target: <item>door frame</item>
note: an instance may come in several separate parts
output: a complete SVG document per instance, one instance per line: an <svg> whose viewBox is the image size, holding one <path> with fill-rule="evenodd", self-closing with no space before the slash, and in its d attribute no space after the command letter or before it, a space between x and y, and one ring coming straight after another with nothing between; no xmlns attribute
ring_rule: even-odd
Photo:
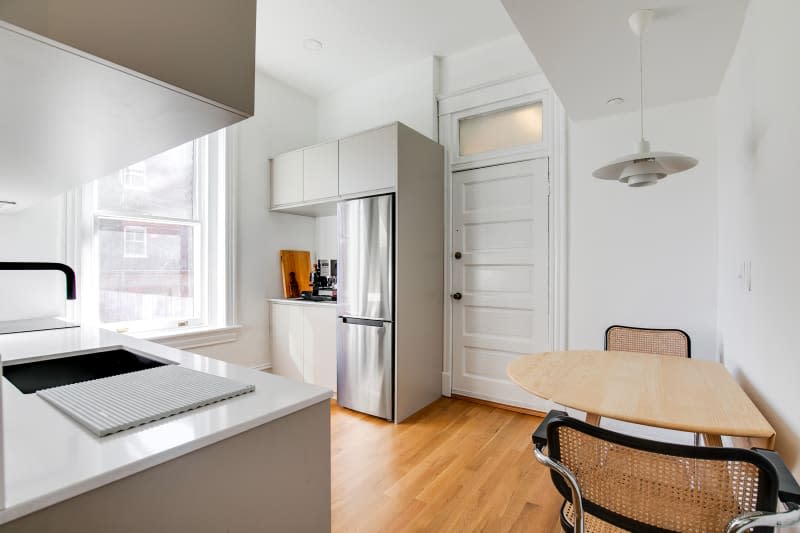
<svg viewBox="0 0 800 533"><path fill-rule="evenodd" d="M449 296L452 280L452 213L451 198L453 172L533 159L548 158L548 295L548 345L551 350L565 349L567 333L567 220L566 197L566 116L563 107L543 74L537 74L511 78L437 96L439 132L439 141L446 148L444 195L445 200L444 219L445 231L444 314L442 392L446 397L452 394L453 349L452 344L452 303ZM466 157L458 155L458 121L464 118L542 101L543 117L543 134L541 143L497 151Z"/></svg>

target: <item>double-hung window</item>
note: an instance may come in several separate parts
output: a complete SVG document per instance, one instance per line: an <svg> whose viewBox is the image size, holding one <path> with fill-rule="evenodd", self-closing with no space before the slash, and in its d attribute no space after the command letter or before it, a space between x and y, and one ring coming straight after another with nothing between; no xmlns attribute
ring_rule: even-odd
<svg viewBox="0 0 800 533"><path fill-rule="evenodd" d="M80 229L77 233L80 252L81 286L80 320L119 331L144 332L190 327L226 326L226 293L228 274L226 270L225 131L190 142L120 170L83 187L80 196Z"/></svg>

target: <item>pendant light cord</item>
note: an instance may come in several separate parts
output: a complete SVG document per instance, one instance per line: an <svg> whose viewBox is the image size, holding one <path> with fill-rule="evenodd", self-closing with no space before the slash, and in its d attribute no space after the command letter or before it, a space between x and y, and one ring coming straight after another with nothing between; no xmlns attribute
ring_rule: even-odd
<svg viewBox="0 0 800 533"><path fill-rule="evenodd" d="M642 43L643 35L642 37L643 31L639 31L639 56L640 78L640 132L642 141L644 141L644 98L643 94L644 90L643 71L643 48Z"/></svg>

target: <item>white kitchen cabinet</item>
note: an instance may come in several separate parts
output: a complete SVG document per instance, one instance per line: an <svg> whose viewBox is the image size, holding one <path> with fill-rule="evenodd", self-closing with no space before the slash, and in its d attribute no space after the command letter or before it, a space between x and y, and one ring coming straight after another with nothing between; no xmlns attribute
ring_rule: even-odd
<svg viewBox="0 0 800 533"><path fill-rule="evenodd" d="M339 140L339 195L344 196L365 193L393 188L396 184L398 171L398 127L396 123L385 127L372 130Z"/></svg>
<svg viewBox="0 0 800 533"><path fill-rule="evenodd" d="M336 390L336 305L326 304L273 300L270 305L270 330L272 362L274 374Z"/></svg>
<svg viewBox="0 0 800 533"><path fill-rule="evenodd" d="M326 304L315 306L309 305L303 307L303 356L304 378L306 382L315 384L336 391L337 380L336 353L336 306Z"/></svg>
<svg viewBox="0 0 800 533"><path fill-rule="evenodd" d="M300 150L280 155L270 161L271 206L278 206L299 203L303 201L303 151Z"/></svg>
<svg viewBox="0 0 800 533"><path fill-rule="evenodd" d="M270 307L270 329L272 369L275 374L299 381L304 381L303 372L303 308L296 305L273 303Z"/></svg>
<svg viewBox="0 0 800 533"><path fill-rule="evenodd" d="M338 141L331 142L311 147L303 150L303 201L311 201L336 198L338 194L338 162L339 154Z"/></svg>

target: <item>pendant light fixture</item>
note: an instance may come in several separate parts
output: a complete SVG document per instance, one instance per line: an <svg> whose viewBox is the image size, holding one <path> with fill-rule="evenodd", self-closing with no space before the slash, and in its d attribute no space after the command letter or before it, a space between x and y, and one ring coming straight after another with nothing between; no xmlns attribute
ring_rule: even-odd
<svg viewBox="0 0 800 533"><path fill-rule="evenodd" d="M653 10L640 10L632 14L628 20L631 30L639 39L640 93L640 139L636 144L636 153L623 156L592 172L595 178L619 181L633 187L641 187L653 185L668 175L684 171L693 168L699 162L695 159L681 154L666 152L651 152L649 143L644 136L644 88L642 38L644 32L652 21L654 14Z"/></svg>

